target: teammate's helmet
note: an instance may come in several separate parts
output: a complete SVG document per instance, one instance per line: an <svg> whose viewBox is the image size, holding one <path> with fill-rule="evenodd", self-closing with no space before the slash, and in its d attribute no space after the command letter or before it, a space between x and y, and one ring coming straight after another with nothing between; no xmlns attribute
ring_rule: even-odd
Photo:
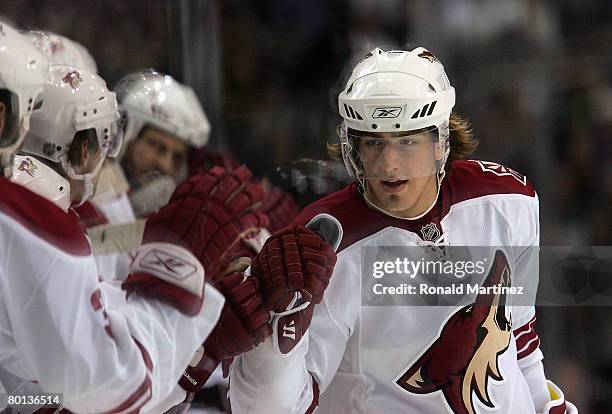
<svg viewBox="0 0 612 414"><path fill-rule="evenodd" d="M0 135L0 165L6 167L11 165L11 157L13 153L20 145L29 126L30 115L37 102L37 97L42 90L45 82L48 78L48 60L20 34L16 30L4 23L0 23L0 93L2 100L7 102L7 112L2 133Z"/></svg>
<svg viewBox="0 0 612 414"><path fill-rule="evenodd" d="M449 153L449 121L451 112L455 102L455 92L449 81L442 64L432 53L421 47L410 51L391 50L386 52L378 48L374 49L361 61L355 67L344 89L340 94L338 100L339 113L343 120L340 134L343 158L349 174L359 178L363 173L356 149L349 136L350 130L365 132L397 132L418 130L434 126L437 130L438 143L443 151L443 159L437 163L438 171L442 169Z"/></svg>
<svg viewBox="0 0 612 414"><path fill-rule="evenodd" d="M144 126L152 126L180 139L190 146L197 148L204 146L208 141L210 130L210 124L193 90L189 87L181 84L169 76L150 70L129 74L121 79L115 88L120 105L125 117L125 132L124 137L127 142L138 136Z"/></svg>
<svg viewBox="0 0 612 414"><path fill-rule="evenodd" d="M68 151L76 132L89 129L95 129L99 146L106 156L115 157L120 150L121 142L120 136L117 132L117 122L119 116L115 94L107 89L105 81L96 74L65 65L50 65L50 79L45 85L41 97L43 101L43 106L32 115L31 126L23 145L23 151L49 160L56 163L61 162L65 168L68 164Z"/></svg>
<svg viewBox="0 0 612 414"><path fill-rule="evenodd" d="M60 64L73 66L79 69L83 69L93 73L97 73L97 66L94 59L86 48L81 44L64 36L52 32L44 31L23 31L22 33L27 37L30 42L46 55L51 64Z"/></svg>

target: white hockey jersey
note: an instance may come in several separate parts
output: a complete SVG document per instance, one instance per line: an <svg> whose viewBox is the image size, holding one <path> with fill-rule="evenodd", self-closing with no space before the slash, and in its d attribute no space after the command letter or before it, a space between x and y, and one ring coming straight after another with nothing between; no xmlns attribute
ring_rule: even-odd
<svg viewBox="0 0 612 414"><path fill-rule="evenodd" d="M159 404L175 389L179 378L194 353L213 328L219 316L224 300L219 292L207 285L203 309L196 317L187 317L172 307L157 301L145 300L137 294L130 295L129 300L117 285L98 281L98 276L86 237L73 216L67 214L45 199L16 184L0 178L0 367L18 377L37 382L45 392L63 393L65 407L74 412L160 412L169 407L159 408Z"/></svg>
<svg viewBox="0 0 612 414"><path fill-rule="evenodd" d="M532 414L537 411L523 371L542 360L538 337L533 327L536 313L533 306L501 306L477 317L472 307L425 306L362 306L361 260L364 246L415 246L424 242L444 239L451 246L537 246L539 242L538 198L533 188L524 176L497 164L480 161L456 161L442 183L438 201L430 212L415 221L390 217L367 206L354 184L307 207L296 220L302 225L318 213L327 213L337 218L343 226L344 234L331 280L322 302L314 307L313 319L307 334L289 356L281 356L275 353L270 340L236 360L232 368L230 394L233 413L310 413L318 406L316 413L344 414L433 413L474 414ZM513 278L537 278L538 259L537 250L526 248L509 250L508 260Z"/></svg>

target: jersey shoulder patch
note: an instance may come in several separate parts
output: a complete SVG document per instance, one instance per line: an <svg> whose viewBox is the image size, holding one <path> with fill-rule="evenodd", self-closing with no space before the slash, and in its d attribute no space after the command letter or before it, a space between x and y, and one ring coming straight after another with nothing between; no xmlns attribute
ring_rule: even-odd
<svg viewBox="0 0 612 414"><path fill-rule="evenodd" d="M91 254L90 246L83 231L76 221L74 216L66 213L54 204L46 199L17 184L0 177L0 214L5 214L23 226L36 236L55 246L59 249L73 255L84 256Z"/></svg>
<svg viewBox="0 0 612 414"><path fill-rule="evenodd" d="M536 192L534 188L524 175L498 163L478 160L468 160L464 161L453 161L450 172L447 177L452 197L452 204L471 199L489 195L506 194L515 194L536 197Z"/></svg>

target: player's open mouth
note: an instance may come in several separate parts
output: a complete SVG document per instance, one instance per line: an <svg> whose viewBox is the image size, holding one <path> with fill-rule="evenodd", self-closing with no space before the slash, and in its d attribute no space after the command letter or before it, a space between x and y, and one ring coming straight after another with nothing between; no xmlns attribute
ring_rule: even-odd
<svg viewBox="0 0 612 414"><path fill-rule="evenodd" d="M380 182L385 192L394 193L402 191L405 187L408 180L381 180Z"/></svg>

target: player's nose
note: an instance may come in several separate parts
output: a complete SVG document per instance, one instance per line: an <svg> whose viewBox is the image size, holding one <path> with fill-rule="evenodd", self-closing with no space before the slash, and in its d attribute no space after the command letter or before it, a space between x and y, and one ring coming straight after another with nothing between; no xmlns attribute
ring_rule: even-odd
<svg viewBox="0 0 612 414"><path fill-rule="evenodd" d="M170 153L168 152L163 154L159 154L156 158L157 169L162 173L169 176L174 176L176 172L176 168L175 168L173 159Z"/></svg>
<svg viewBox="0 0 612 414"><path fill-rule="evenodd" d="M399 170L402 160L399 152L395 149L393 145L385 145L385 146L382 152L382 165L385 173L390 174L395 172Z"/></svg>

